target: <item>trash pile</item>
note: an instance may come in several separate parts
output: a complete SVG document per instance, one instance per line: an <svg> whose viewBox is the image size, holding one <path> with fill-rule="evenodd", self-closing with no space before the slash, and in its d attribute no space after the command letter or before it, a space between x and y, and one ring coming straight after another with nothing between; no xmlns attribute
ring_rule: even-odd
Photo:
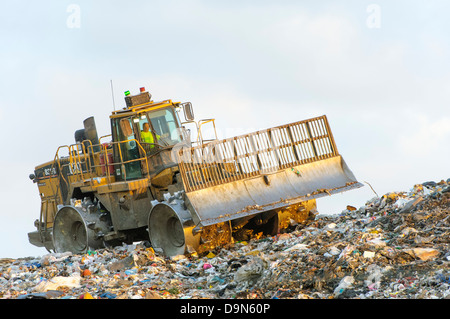
<svg viewBox="0 0 450 319"><path fill-rule="evenodd" d="M82 255L74 255L70 253L50 253L37 258L0 259L0 298L7 299L181 299L185 298L240 299L282 299L295 298L306 299L337 298L360 299L382 299L386 298L419 299L450 298L450 180L417 184L408 192L393 192L371 199L361 208L349 206L338 215L319 215L305 225L292 225L291 231L271 237L255 238L248 241L235 242L215 249L201 256L194 254L187 256L183 255L167 258L157 253L145 243L141 243L88 252Z"/></svg>

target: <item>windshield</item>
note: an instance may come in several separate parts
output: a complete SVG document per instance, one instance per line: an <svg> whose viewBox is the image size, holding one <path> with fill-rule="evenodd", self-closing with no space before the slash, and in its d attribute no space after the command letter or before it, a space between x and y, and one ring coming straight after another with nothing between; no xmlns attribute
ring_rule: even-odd
<svg viewBox="0 0 450 319"><path fill-rule="evenodd" d="M147 115L151 122L152 129L162 140L170 145L174 145L181 141L180 130L180 124L177 117L175 116L172 108L165 108L155 111L151 111L147 113ZM139 123L142 125L144 123Z"/></svg>

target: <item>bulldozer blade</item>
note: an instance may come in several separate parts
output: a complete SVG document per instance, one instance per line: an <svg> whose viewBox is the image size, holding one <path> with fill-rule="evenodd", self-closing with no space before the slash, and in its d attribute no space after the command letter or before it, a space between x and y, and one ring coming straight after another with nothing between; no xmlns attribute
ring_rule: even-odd
<svg viewBox="0 0 450 319"><path fill-rule="evenodd" d="M187 150L180 150L178 156L180 171L185 188L187 198L193 208L193 212L200 226L206 226L272 210L276 210L296 203L334 194L363 186L359 183L338 152L326 118L324 116L307 120L214 142Z"/></svg>
<svg viewBox="0 0 450 319"><path fill-rule="evenodd" d="M197 215L203 226L209 225L255 214L270 210L279 209L293 204L334 194L363 186L355 180L353 175L348 169L342 157L335 157L321 161L294 167L294 170L301 170L301 177L294 173L289 168L272 175L265 175L269 180L270 185L261 177L214 186L186 194Z"/></svg>

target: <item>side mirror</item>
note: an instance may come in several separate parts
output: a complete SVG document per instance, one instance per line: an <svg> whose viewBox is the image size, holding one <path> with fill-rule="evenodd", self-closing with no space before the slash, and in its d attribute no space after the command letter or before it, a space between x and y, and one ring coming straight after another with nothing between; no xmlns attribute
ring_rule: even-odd
<svg viewBox="0 0 450 319"><path fill-rule="evenodd" d="M186 121L193 121L194 119L194 115L192 106L191 102L186 102L181 104L182 108L183 106L184 116Z"/></svg>

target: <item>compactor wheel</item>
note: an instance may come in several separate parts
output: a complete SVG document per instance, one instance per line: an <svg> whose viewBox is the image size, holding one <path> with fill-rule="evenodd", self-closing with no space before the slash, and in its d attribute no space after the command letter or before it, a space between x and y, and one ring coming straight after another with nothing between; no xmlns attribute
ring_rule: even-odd
<svg viewBox="0 0 450 319"><path fill-rule="evenodd" d="M164 203L160 203L154 206L150 213L148 223L148 229L150 241L153 248L162 250L164 254L169 257L184 254L192 249L196 250L198 247L200 239L200 235L193 235L192 231L194 227L191 217L188 211L182 208L181 201L172 201L172 204Z"/></svg>
<svg viewBox="0 0 450 319"><path fill-rule="evenodd" d="M100 220L98 213L90 211L82 207L64 206L56 214L53 227L53 243L55 248L55 252L65 252L69 251L75 254L80 254L84 253L88 250L92 250L99 249L104 247L103 236L108 230L108 226L106 222Z"/></svg>

